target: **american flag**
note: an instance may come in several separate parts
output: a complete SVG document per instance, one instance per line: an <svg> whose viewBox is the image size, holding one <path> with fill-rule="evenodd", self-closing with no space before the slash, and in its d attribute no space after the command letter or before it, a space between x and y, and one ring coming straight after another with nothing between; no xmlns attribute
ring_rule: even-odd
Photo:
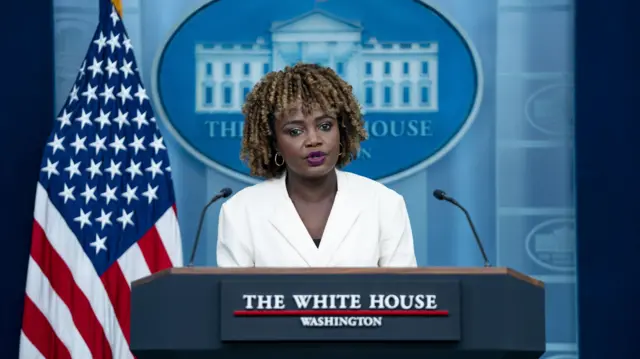
<svg viewBox="0 0 640 359"><path fill-rule="evenodd" d="M132 281L166 268L182 266L182 250L168 155L154 116L149 97L139 76L131 42L118 13L109 0L101 0L98 25L72 89L56 120L44 152L36 193L33 227L20 346L20 358L39 358L120 359L133 358L130 348L130 285Z"/></svg>

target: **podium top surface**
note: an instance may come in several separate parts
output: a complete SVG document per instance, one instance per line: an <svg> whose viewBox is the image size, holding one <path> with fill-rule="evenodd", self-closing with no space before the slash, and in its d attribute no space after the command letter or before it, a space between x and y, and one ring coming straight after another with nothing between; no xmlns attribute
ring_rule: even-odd
<svg viewBox="0 0 640 359"><path fill-rule="evenodd" d="M383 274L418 275L506 275L538 287L544 287L544 283L534 278L507 267L429 267L407 268L295 268L230 268L208 267L177 267L163 270L149 276L138 279L132 283L132 287L138 286L156 279L170 275L232 275L236 274L241 275L280 275L295 274L312 275L316 274L325 275L329 274L333 275L350 274L368 275Z"/></svg>

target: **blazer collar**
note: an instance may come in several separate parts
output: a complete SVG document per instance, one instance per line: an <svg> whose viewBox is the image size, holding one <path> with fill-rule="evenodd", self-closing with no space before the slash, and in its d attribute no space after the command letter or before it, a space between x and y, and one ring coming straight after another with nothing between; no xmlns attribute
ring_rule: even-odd
<svg viewBox="0 0 640 359"><path fill-rule="evenodd" d="M328 266L333 256L339 249L340 245L346 237L361 212L361 198L355 193L358 189L353 187L349 182L348 175L336 169L338 184L338 190L319 247L316 247L290 198L286 189L286 173L275 181L276 202L274 211L270 218L270 222L311 267L324 267Z"/></svg>

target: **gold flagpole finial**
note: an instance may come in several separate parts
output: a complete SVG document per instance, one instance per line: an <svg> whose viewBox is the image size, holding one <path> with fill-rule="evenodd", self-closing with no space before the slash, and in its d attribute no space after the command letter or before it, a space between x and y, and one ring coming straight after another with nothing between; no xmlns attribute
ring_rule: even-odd
<svg viewBox="0 0 640 359"><path fill-rule="evenodd" d="M121 18L122 16L122 0L111 0L113 4L116 9Z"/></svg>

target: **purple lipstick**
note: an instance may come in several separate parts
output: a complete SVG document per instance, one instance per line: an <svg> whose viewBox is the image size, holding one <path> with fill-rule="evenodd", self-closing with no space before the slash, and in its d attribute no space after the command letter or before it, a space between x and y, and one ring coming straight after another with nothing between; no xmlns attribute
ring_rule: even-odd
<svg viewBox="0 0 640 359"><path fill-rule="evenodd" d="M326 153L318 151L310 153L307 157L307 161L308 165L313 167L322 165L324 162L326 158Z"/></svg>

